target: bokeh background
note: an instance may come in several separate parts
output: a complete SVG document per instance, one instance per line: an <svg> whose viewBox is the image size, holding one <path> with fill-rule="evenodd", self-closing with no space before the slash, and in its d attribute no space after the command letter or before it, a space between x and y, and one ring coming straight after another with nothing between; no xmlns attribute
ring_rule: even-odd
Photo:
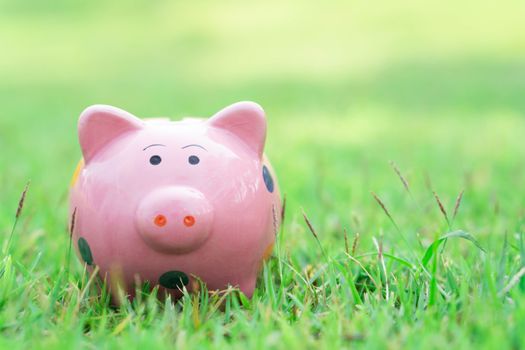
<svg viewBox="0 0 525 350"><path fill-rule="evenodd" d="M286 248L308 261L316 248L302 221L301 208L308 214L325 246L341 249L343 227L365 238L381 234L394 247L400 240L369 192L377 192L406 234L430 239L445 231L445 223L435 205L432 190L439 194L449 211L460 191L466 190L457 224L481 237L514 229L523 214L525 142L525 3L516 1L285 1L100 1L0 1L0 233L9 232L20 193L27 181L31 181L21 233L15 237L19 255L41 253L48 269L61 264L67 244L67 194L70 177L80 156L76 132L77 115L89 104L113 104L141 117L168 116L177 119L186 116L209 116L228 104L242 100L255 100L265 108L269 122L267 149L287 198ZM394 161L410 184L411 196L407 194L389 162Z"/></svg>

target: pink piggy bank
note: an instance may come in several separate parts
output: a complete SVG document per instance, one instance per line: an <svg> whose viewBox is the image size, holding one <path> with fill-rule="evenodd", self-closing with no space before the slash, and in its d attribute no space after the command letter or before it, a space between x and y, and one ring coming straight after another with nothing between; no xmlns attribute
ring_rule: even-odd
<svg viewBox="0 0 525 350"><path fill-rule="evenodd" d="M147 282L176 297L180 296L183 286L191 291L199 283L190 283L199 278L210 290L225 289L228 285L236 286L248 296L252 295L261 263L271 254L281 215L281 204L278 186L271 166L263 153L266 135L266 121L264 112L258 104L241 101L222 110L207 120L191 118L175 122L167 120L143 121L124 111L113 107L100 105L89 107L80 116L78 131L83 158L73 178L70 193L70 205L73 224L73 242L81 259L91 269L96 265L102 278L106 278L114 293L115 281L133 298L137 282Z"/></svg>

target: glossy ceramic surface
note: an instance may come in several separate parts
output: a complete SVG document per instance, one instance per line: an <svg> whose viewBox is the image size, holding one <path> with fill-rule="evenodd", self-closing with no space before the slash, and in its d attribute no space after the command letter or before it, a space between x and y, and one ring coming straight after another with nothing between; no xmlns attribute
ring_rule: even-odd
<svg viewBox="0 0 525 350"><path fill-rule="evenodd" d="M182 287L193 289L192 279L198 278L205 282L210 290L223 289L229 285L237 286L248 296L252 295L259 269L264 258L270 254L281 216L281 202L278 186L271 166L263 153L266 136L266 120L262 107L250 102L240 102L224 109L209 119L187 119L175 122L164 120L143 121L124 111L110 106L91 106L83 112L79 121L79 137L83 158L72 180L70 195L71 216L76 211L73 238L80 259L92 269L95 265L99 267L101 277L109 279L109 284L114 286L116 279L132 297L136 282L148 282L177 297Z"/></svg>

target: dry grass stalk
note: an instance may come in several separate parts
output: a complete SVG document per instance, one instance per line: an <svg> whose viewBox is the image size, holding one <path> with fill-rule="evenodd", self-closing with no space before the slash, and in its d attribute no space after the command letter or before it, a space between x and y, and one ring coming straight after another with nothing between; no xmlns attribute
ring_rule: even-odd
<svg viewBox="0 0 525 350"><path fill-rule="evenodd" d="M274 234L276 237L278 233L278 224L277 215L275 207L275 205L272 205L272 218Z"/></svg>
<svg viewBox="0 0 525 350"><path fill-rule="evenodd" d="M322 253L325 258L327 259L327 255L326 255L324 250L319 239L319 237L313 226L307 216L303 209L302 211L302 214L307 226L314 237L319 246Z"/></svg>
<svg viewBox="0 0 525 350"><path fill-rule="evenodd" d="M353 241L352 250L352 255L354 255L354 257L357 250L357 247L360 239L360 235L361 234L357 233L356 234Z"/></svg>
<svg viewBox="0 0 525 350"><path fill-rule="evenodd" d="M71 238L74 232L76 220L77 207L76 209L76 206L72 214L72 216L70 222L70 238Z"/></svg>
<svg viewBox="0 0 525 350"><path fill-rule="evenodd" d="M381 207L387 216L398 230L400 230L399 229L395 221L388 210L386 206L382 201L377 195L376 193L372 192L371 193L372 195L376 201Z"/></svg>
<svg viewBox="0 0 525 350"><path fill-rule="evenodd" d="M19 201L18 206L15 217L15 219L18 219L20 216L22 212L24 205L25 201L29 186L30 186L30 180L26 185Z"/></svg>
<svg viewBox="0 0 525 350"><path fill-rule="evenodd" d="M66 259L66 269L67 273L65 274L69 275L70 261L71 252L72 248L72 237L74 232L76 221L77 208L75 206L75 208L72 214L70 222L69 237L69 244Z"/></svg>
<svg viewBox="0 0 525 350"><path fill-rule="evenodd" d="M396 162L390 161L390 164L398 176L402 183L406 191L410 194L409 184L405 177L404 177L399 169L395 163Z"/></svg>
<svg viewBox="0 0 525 350"><path fill-rule="evenodd" d="M345 251L348 255L350 251L350 249L349 251L348 236L347 231L345 227L344 232L344 237L345 247Z"/></svg>
<svg viewBox="0 0 525 350"><path fill-rule="evenodd" d="M448 225L450 226L450 222L445 208L439 197L435 191L433 191L433 194L435 198L439 208L445 219Z"/></svg>
<svg viewBox="0 0 525 350"><path fill-rule="evenodd" d="M456 201L454 209L452 221L454 221L456 217L460 207L462 200L464 192L464 190L462 190L458 196L456 200Z"/></svg>
<svg viewBox="0 0 525 350"><path fill-rule="evenodd" d="M28 181L23 191L19 200L14 222L10 233L4 253L4 255L9 253L11 242L18 223L18 222L23 210L26 198L27 193L30 185L30 181Z"/></svg>
<svg viewBox="0 0 525 350"><path fill-rule="evenodd" d="M286 204L286 194L283 198L282 204L281 215L281 225L283 224L285 220Z"/></svg>
<svg viewBox="0 0 525 350"><path fill-rule="evenodd" d="M311 223L303 209L302 214L304 219L307 225L307 226L314 237L317 241L319 239L317 234Z"/></svg>

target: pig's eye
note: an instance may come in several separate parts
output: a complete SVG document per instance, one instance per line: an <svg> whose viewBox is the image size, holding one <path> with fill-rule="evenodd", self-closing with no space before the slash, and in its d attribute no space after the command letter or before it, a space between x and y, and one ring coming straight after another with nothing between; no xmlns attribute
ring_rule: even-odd
<svg viewBox="0 0 525 350"><path fill-rule="evenodd" d="M155 155L150 158L150 163L155 166L160 164L162 160L160 156L156 155Z"/></svg>
<svg viewBox="0 0 525 350"><path fill-rule="evenodd" d="M188 162L192 165L195 165L199 163L200 161L200 160L197 156L193 155L188 158Z"/></svg>

